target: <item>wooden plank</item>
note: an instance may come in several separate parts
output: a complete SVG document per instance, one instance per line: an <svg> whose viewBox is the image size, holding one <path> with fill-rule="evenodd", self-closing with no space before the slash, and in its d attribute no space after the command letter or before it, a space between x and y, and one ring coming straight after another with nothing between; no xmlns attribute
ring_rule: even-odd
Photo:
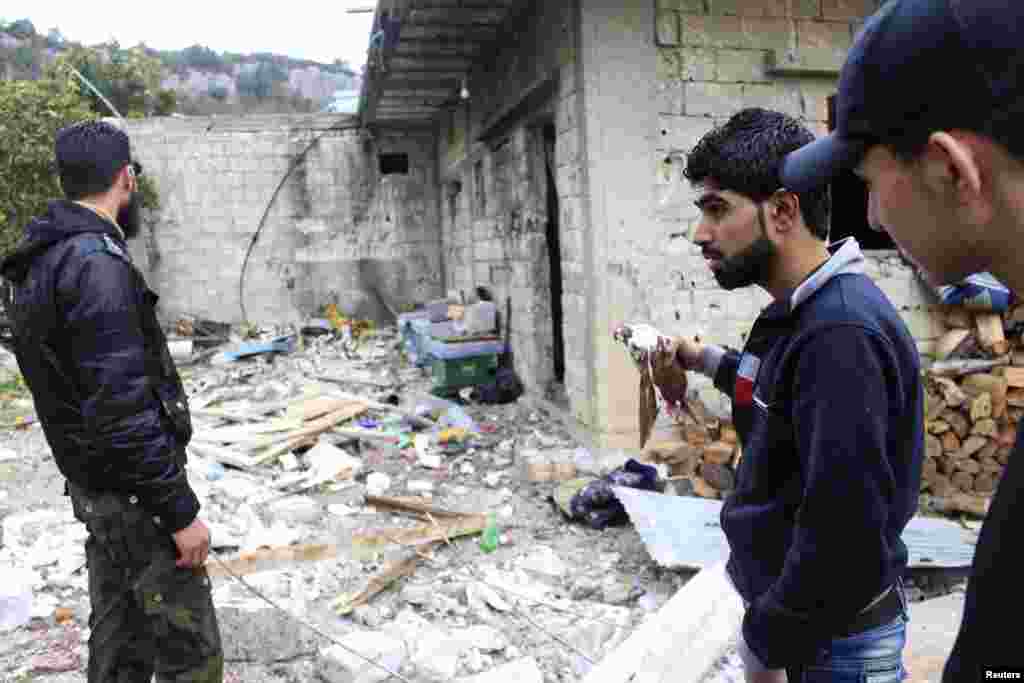
<svg viewBox="0 0 1024 683"><path fill-rule="evenodd" d="M1003 375L1006 379L1009 387L1020 388L1024 388L1024 367L1007 367L1003 369Z"/></svg>
<svg viewBox="0 0 1024 683"><path fill-rule="evenodd" d="M208 560L205 566L209 576L228 576L233 574L240 576L264 571L280 569L285 566L301 562L321 561L336 558L339 551L338 546L331 544L307 544L303 545L270 547L242 553L236 558L220 561Z"/></svg>
<svg viewBox="0 0 1024 683"><path fill-rule="evenodd" d="M354 595L344 594L335 600L332 605L339 615L344 615L349 613L359 606L367 604L374 597L385 590L400 579L413 573L421 558L422 552L432 550L438 544L432 543L405 558L394 562L385 567L380 573L370 578L365 589Z"/></svg>
<svg viewBox="0 0 1024 683"><path fill-rule="evenodd" d="M984 349L991 350L998 354L1006 353L1008 349L1008 344L1005 338L1002 317L997 313L978 313L975 317L975 321L979 342Z"/></svg>

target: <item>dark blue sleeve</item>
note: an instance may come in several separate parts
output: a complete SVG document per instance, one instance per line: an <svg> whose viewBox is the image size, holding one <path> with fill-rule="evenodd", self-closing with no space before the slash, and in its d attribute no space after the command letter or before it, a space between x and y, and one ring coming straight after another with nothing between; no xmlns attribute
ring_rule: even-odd
<svg viewBox="0 0 1024 683"><path fill-rule="evenodd" d="M92 472L102 472L112 489L136 495L147 510L160 517L169 530L176 531L189 525L198 513L199 503L175 457L175 443L161 416L161 408L147 372L145 339L141 321L141 299L136 276L129 264L107 251L95 251L84 256L77 267L63 268L58 286L64 309L68 340L65 351L80 394L84 420L92 432L95 446L89 457L102 460L89 466Z"/></svg>
<svg viewBox="0 0 1024 683"><path fill-rule="evenodd" d="M889 550L885 535L888 513L895 496L895 480L887 451L891 420L898 419L903 401L898 364L891 345L880 336L858 326L847 325L818 332L801 347L796 357L791 417L804 479L801 507L781 576L771 589L754 601L743 620L743 634L748 646L769 670L806 660L828 639L827 626L846 624L878 595L887 569ZM841 590L837 590L837 577L841 577Z"/></svg>
<svg viewBox="0 0 1024 683"><path fill-rule="evenodd" d="M737 351L730 348L726 348L725 353L713 378L714 386L727 395L731 402L734 398L736 375L738 370L741 354Z"/></svg>

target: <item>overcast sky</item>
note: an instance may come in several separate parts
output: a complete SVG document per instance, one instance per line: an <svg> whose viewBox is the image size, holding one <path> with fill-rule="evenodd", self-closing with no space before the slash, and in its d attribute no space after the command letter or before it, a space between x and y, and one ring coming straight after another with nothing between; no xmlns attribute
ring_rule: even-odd
<svg viewBox="0 0 1024 683"><path fill-rule="evenodd" d="M376 0L292 0L280 3L249 1L190 0L106 2L84 2L72 0L1 0L0 18L7 20L29 18L39 33L45 34L50 28L58 27L67 39L93 45L115 37L124 48L143 42L155 49L180 49L198 43L220 52L269 52L329 63L340 57L356 68L364 65L373 13L348 14L347 9L376 6Z"/></svg>

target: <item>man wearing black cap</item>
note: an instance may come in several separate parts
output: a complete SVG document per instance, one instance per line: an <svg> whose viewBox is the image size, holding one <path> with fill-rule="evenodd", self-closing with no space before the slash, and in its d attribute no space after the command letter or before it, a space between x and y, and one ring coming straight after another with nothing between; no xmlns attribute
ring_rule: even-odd
<svg viewBox="0 0 1024 683"><path fill-rule="evenodd" d="M854 170L869 186L868 218L874 228L887 231L933 284L952 284L975 272L989 272L1017 293L1024 291L1024 103L1024 4L1018 0L896 0L887 3L864 25L842 69L837 99L837 128L832 134L788 155L781 168L783 184L795 190L823 186L843 170ZM1024 670L1024 654L1017 631L1002 620L1018 617L1024 607L1018 573L1017 535L1024 529L1024 468L1020 433L984 522L976 548L960 629L943 675L944 683L1005 679Z"/></svg>
<svg viewBox="0 0 1024 683"><path fill-rule="evenodd" d="M0 272L15 286L12 310L16 355L76 514L90 532L86 544L91 604L88 679L91 683L150 681L155 672L160 682L220 683L223 669L220 636L204 564L210 544L209 530L198 517L199 503L186 478L184 449L192 434L187 399L155 313L156 297L132 263L124 241L139 232L137 177L142 167L131 160L128 135L106 122L87 122L59 130L55 146L57 167L66 199L51 202L46 214L29 224L18 248L0 264Z"/></svg>

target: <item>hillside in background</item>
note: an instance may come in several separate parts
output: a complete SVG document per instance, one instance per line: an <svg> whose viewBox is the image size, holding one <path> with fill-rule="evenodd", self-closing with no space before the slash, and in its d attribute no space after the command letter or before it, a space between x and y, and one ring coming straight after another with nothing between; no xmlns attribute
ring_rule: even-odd
<svg viewBox="0 0 1024 683"><path fill-rule="evenodd" d="M330 65L266 53L249 54L219 53L207 47L196 45L180 50L160 51L141 45L125 50L115 43L87 46L66 39L57 28L41 34L29 20L0 21L0 80L38 80L62 57L75 54L77 63L88 58L102 64L123 62L144 63L154 70L159 89L168 92L163 101L172 103L152 113L178 113L188 115L243 113L306 113L329 109L334 102L352 99L336 96L359 89L359 74L341 59Z"/></svg>

